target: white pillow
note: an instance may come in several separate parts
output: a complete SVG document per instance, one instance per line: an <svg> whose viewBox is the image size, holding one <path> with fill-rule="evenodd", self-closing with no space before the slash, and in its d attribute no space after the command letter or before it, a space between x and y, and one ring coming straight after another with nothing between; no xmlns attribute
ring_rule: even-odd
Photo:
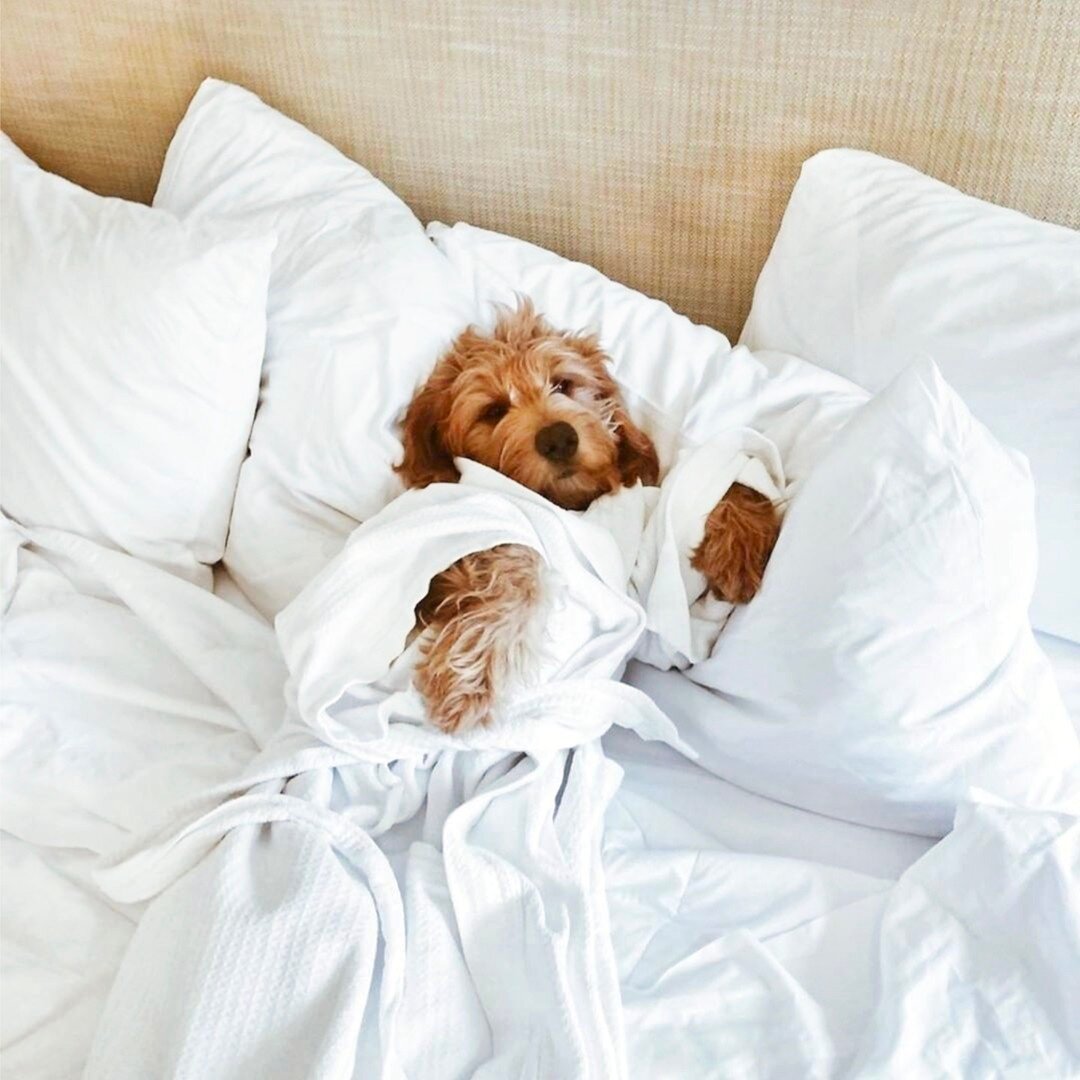
<svg viewBox="0 0 1080 1080"><path fill-rule="evenodd" d="M251 437L251 454L241 469L225 563L243 590L265 615L274 616L334 556L356 524L379 510L402 489L391 467L402 458L396 421L418 385L472 314L452 271L424 235L423 228L403 202L366 171L300 125L279 114L245 89L210 79L199 88L169 147L154 205L192 221L209 221L234 231L273 230L278 236L269 295L267 352L261 401Z"/></svg>
<svg viewBox="0 0 1080 1080"><path fill-rule="evenodd" d="M914 355L931 355L969 407L1005 444L1018 448L1029 458L1036 485L1039 546L1039 577L1031 613L1036 628L1080 642L1080 382L1080 234L974 199L900 164L864 152L830 149L805 162L771 253L759 279L742 342L752 348L791 351L874 391L883 387Z"/></svg>
<svg viewBox="0 0 1080 1080"><path fill-rule="evenodd" d="M173 215L141 205L97 196L39 168L4 135L0 148L2 311L0 322L3 413L1 443L3 512L26 525L58 527L116 547L209 585L208 564L219 560L224 547L232 499L255 408L265 334L265 306L272 237L229 239L181 224Z"/></svg>
<svg viewBox="0 0 1080 1080"><path fill-rule="evenodd" d="M1035 573L1034 496L1023 457L1000 446L926 361L913 365L855 415L833 440L791 502L761 590L751 605L735 610L709 659L690 670L692 680L714 691L690 707L640 668L633 679L655 695L708 768L751 790L822 813L870 825L938 836L950 830L957 803L974 787L1022 805L1078 804L1080 752L1045 658L1035 643L1026 615Z"/></svg>

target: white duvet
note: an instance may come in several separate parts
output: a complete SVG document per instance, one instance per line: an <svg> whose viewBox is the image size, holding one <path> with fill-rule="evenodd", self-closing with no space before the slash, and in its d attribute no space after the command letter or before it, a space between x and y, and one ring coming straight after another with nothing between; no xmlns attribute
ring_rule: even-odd
<svg viewBox="0 0 1080 1080"><path fill-rule="evenodd" d="M1009 801L970 784L957 794L954 830L895 881L800 858L724 850L708 829L709 805L695 806L703 821L673 825L674 789L650 801L619 798L620 773L599 738L613 723L680 748L710 750L707 724L723 725L733 701L709 693L694 722L659 711L649 695L614 680L650 619L625 588L631 570L611 518L572 518L525 492L515 504L498 477L479 475L470 483L407 496L367 525L279 619L276 636L259 620L164 572L60 531L5 528L5 827L16 839L4 859L35 858L78 887L98 972L79 986L76 953L67 955L81 1008L77 1025L49 1022L58 1002L27 949L22 992L7 1004L8 1065L27 1075L77 1074L88 1051L88 1077L511 1076L603 1077L1072 1076L1080 1070L1073 1002L1080 996L1080 821L1070 804L1064 759L1056 787L1014 786ZM545 681L521 688L495 727L458 741L428 729L407 678L412 607L436 563L478 546L510 540L535 545L563 577L565 590ZM994 779L979 753L959 767ZM35 922L27 898L15 905L17 925ZM1041 717L1013 710L1018 733ZM409 529L438 543L404 544ZM721 656L731 619L713 649Z"/></svg>

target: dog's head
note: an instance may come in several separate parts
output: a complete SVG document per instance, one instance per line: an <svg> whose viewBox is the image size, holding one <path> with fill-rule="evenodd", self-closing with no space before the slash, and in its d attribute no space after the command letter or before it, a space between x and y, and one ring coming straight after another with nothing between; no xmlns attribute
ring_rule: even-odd
<svg viewBox="0 0 1080 1080"><path fill-rule="evenodd" d="M631 422L607 366L607 358L593 335L556 331L524 299L515 310L502 310L491 334L469 328L461 334L413 399L404 418L404 460L397 470L410 488L459 479L453 457L466 457L499 471L568 510L583 509L601 495L639 480L650 486L658 481L658 460L650 439Z"/></svg>

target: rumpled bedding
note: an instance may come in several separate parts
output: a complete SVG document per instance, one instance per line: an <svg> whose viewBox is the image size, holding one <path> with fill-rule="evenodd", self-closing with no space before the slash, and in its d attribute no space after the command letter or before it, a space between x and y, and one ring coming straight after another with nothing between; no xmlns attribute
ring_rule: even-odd
<svg viewBox="0 0 1080 1080"><path fill-rule="evenodd" d="M619 799L620 772L599 736L612 724L688 752L672 723L642 692L614 680L647 617L624 590L630 567L610 523L635 521L632 499L569 528L543 500L512 502L496 474L396 504L370 523L279 620L276 637L264 624L169 574L65 533L4 527L6 687L5 826L20 845L39 845L97 901L102 952L123 959L100 1020L86 1009L87 1077L546 1076L1074 1076L1080 1056L1071 1003L1079 997L1080 827L1070 813L1012 806L973 791L958 811L954 831L895 881L800 858L725 850L702 824L673 827L667 797L652 805ZM410 612L427 569L422 550L400 545L400 525L419 512L439 538L440 557L506 539L534 544L564 576L563 609L547 680L519 689L501 724L458 740L427 729L408 681Z"/></svg>

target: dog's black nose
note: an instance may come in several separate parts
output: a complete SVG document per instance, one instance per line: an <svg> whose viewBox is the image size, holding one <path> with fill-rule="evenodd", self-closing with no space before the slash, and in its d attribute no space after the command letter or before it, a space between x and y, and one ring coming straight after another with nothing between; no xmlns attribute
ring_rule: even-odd
<svg viewBox="0 0 1080 1080"><path fill-rule="evenodd" d="M577 432L572 425L564 421L558 421L539 430L535 437L535 445L539 454L551 461L564 463L569 461L577 451L579 442Z"/></svg>

